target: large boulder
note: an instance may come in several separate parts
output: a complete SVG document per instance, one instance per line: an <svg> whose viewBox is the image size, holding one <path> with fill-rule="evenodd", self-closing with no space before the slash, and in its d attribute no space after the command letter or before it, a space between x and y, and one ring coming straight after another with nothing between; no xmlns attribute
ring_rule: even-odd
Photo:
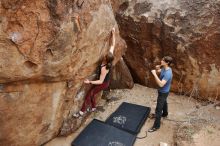
<svg viewBox="0 0 220 146"><path fill-rule="evenodd" d="M76 0L36 0L1 0L0 5L0 102L0 145L13 145L20 146L41 145L59 134L65 120L71 118L71 114L79 110L83 101L85 92L90 88L83 84L83 80L93 74L99 62L109 49L110 32L113 26L116 26L116 48L114 53L116 57L114 64L119 60L124 51L125 44L119 35L117 26L111 6L108 0L96 0L90 1Z"/></svg>
<svg viewBox="0 0 220 146"><path fill-rule="evenodd" d="M165 55L169 55L173 57L175 62L173 68L174 78L172 84L172 91L200 98L211 99L219 99L220 83L220 12L220 1L213 0L209 1L205 0L194 0L189 2L188 0L162 0L119 0L121 1L112 0L117 21L119 25L121 35L125 40L128 47L124 59L130 70L135 82L152 87L157 87L150 71L155 65L160 63L160 59Z"/></svg>

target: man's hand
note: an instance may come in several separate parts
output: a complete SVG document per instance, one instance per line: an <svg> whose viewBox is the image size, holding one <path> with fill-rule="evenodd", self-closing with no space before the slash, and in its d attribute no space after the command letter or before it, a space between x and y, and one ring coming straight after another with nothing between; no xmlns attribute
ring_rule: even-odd
<svg viewBox="0 0 220 146"><path fill-rule="evenodd" d="M156 75L156 70L151 70L151 73L154 75Z"/></svg>
<svg viewBox="0 0 220 146"><path fill-rule="evenodd" d="M83 83L89 84L91 82L87 79L83 81L85 82Z"/></svg>
<svg viewBox="0 0 220 146"><path fill-rule="evenodd" d="M159 70L161 66L162 65L156 65L155 68L157 70Z"/></svg>

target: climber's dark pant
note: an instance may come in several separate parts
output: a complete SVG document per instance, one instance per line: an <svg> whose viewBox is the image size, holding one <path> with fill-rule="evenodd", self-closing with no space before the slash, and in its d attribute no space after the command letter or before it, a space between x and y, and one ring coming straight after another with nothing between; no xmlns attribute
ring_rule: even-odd
<svg viewBox="0 0 220 146"><path fill-rule="evenodd" d="M105 82L99 85L97 85L93 86L89 92L87 94L84 101L83 105L81 109L82 112L86 112L84 111L88 108L87 107L91 105L93 109L94 107L95 109L96 105L95 95L102 90L106 89L106 87L107 89L109 85L109 81L107 82Z"/></svg>
<svg viewBox="0 0 220 146"><path fill-rule="evenodd" d="M169 94L169 91L168 93L164 93L158 92L157 104L155 112L155 121L153 127L157 128L161 128L160 127L161 116L165 116L164 117L168 115L168 109L167 102L167 98Z"/></svg>

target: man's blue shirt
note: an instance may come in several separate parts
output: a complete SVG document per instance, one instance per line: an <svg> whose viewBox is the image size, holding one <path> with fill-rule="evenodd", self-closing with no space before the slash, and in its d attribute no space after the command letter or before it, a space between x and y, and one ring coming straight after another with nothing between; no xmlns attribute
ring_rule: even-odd
<svg viewBox="0 0 220 146"><path fill-rule="evenodd" d="M172 69L170 68L166 70L163 68L161 69L160 78L161 82L162 80L166 80L167 81L165 85L164 86L159 88L159 92L164 93L168 93L170 90L172 78L173 74L172 76Z"/></svg>

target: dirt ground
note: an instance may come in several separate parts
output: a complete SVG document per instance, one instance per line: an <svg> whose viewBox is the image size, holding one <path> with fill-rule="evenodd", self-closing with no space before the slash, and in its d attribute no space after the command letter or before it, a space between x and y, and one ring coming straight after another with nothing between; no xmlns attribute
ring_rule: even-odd
<svg viewBox="0 0 220 146"><path fill-rule="evenodd" d="M220 146L220 110L215 108L214 104L203 102L199 102L190 97L177 95L171 92L168 98L169 115L167 119L162 119L161 128L157 131L153 133L147 133L146 131L153 125L154 119L147 119L140 132L138 137L146 137L142 139L136 139L134 146L159 146L159 143L162 142L166 143L170 146ZM99 103L99 110L91 115L81 127L74 133L66 137L58 137L49 142L44 146L69 146L73 140L93 118L105 121L110 114L113 113L122 102L127 102L146 106L151 107L151 113L154 113L156 105L157 91L154 89L149 88L136 84L133 89L113 90L108 93L103 97L109 99L107 103L104 99Z"/></svg>

